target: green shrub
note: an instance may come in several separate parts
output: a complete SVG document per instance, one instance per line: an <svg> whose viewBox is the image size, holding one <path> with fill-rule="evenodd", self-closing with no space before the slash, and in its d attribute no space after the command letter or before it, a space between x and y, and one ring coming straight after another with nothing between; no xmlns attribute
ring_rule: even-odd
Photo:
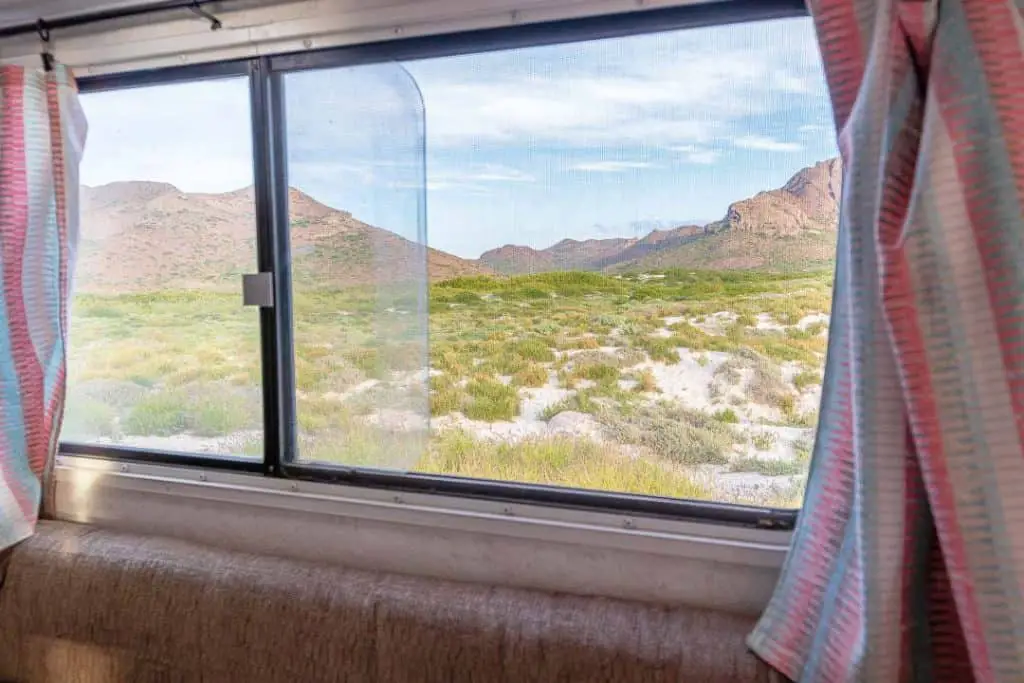
<svg viewBox="0 0 1024 683"><path fill-rule="evenodd" d="M538 362L552 362L555 358L554 353L551 348L541 341L536 339L525 339L513 343L507 350L507 354L513 354L527 360Z"/></svg>
<svg viewBox="0 0 1024 683"><path fill-rule="evenodd" d="M756 449L762 451L770 450L776 445L778 438L774 432L764 431L752 435L751 442Z"/></svg>
<svg viewBox="0 0 1024 683"><path fill-rule="evenodd" d="M148 395L134 405L122 424L127 434L151 436L168 436L183 433L187 430L189 422L188 417L189 406L185 395L180 392L171 392L159 391Z"/></svg>
<svg viewBox="0 0 1024 683"><path fill-rule="evenodd" d="M805 369L797 373L793 378L793 383L797 390L802 390L810 386L819 385L822 381L822 377L821 373L813 370Z"/></svg>
<svg viewBox="0 0 1024 683"><path fill-rule="evenodd" d="M416 471L511 481L683 498L711 498L713 493L677 471L643 459L623 458L614 447L604 445L582 438L527 439L513 444L477 439L461 430L447 430L432 441L429 453L416 466Z"/></svg>
<svg viewBox="0 0 1024 683"><path fill-rule="evenodd" d="M516 386L533 387L540 387L545 385L548 380L548 371L541 365L534 363L529 363L513 375L513 382Z"/></svg>
<svg viewBox="0 0 1024 683"><path fill-rule="evenodd" d="M613 383L619 379L620 371L617 366L609 364L602 364L594 363L592 364L585 364L574 369L574 373L578 378L592 381L600 384Z"/></svg>
<svg viewBox="0 0 1024 683"><path fill-rule="evenodd" d="M196 388L190 393L183 389L171 391L163 390L148 394L133 406L124 421L123 427L127 434L154 436L171 436L188 432L200 436L224 436L257 423L260 417L258 407L241 396L226 392L211 391L210 387Z"/></svg>
<svg viewBox="0 0 1024 683"><path fill-rule="evenodd" d="M804 467L801 463L790 460L775 459L752 456L743 456L732 461L729 466L729 472L751 472L769 476L777 476L794 475L803 473Z"/></svg>
<svg viewBox="0 0 1024 683"><path fill-rule="evenodd" d="M595 393L590 390L579 390L574 394L560 401L545 408L542 412L540 416L542 420L547 421L561 412L570 411L594 414L598 413L602 409L603 405L597 398Z"/></svg>
<svg viewBox="0 0 1024 683"><path fill-rule="evenodd" d="M609 435L619 442L641 446L670 461L685 465L708 464L724 464L728 462L727 454L737 441L737 436L731 427L714 419L709 415L688 409L674 403L663 401L655 404L641 406L629 411L598 410L598 416Z"/></svg>
<svg viewBox="0 0 1024 683"><path fill-rule="evenodd" d="M732 408L726 408L717 411L712 415L715 419L721 422L729 424L736 424L740 421L738 416Z"/></svg>
<svg viewBox="0 0 1024 683"><path fill-rule="evenodd" d="M510 420L519 414L519 403L517 390L513 387L494 380L477 378L470 381L467 385L465 390L468 397L463 409L464 414L469 418L475 420L492 421Z"/></svg>
<svg viewBox="0 0 1024 683"><path fill-rule="evenodd" d="M653 372L650 368L645 368L634 374L637 382L636 391L641 392L652 393L660 391L656 378Z"/></svg>
<svg viewBox="0 0 1024 683"><path fill-rule="evenodd" d="M678 346L680 345L678 341L672 338L665 338L649 336L643 336L636 339L636 346L646 352L652 361L662 361L673 364L679 362Z"/></svg>

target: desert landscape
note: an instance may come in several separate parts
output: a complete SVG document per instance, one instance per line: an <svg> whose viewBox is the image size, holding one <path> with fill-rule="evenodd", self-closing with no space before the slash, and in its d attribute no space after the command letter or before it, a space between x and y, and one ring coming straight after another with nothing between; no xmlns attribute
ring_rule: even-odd
<svg viewBox="0 0 1024 683"><path fill-rule="evenodd" d="M720 221L653 231L639 238L562 240L542 250L520 245L501 245L471 260L423 247L326 205L293 188L290 199L299 458L316 461L786 507L799 506L817 418L828 326L841 168L832 158L796 172L785 185L733 203ZM251 188L224 194L188 194L164 183L130 182L83 189L83 232L72 312L68 400L64 439L184 451L258 456L262 450L258 312L241 306L239 277L256 265Z"/></svg>

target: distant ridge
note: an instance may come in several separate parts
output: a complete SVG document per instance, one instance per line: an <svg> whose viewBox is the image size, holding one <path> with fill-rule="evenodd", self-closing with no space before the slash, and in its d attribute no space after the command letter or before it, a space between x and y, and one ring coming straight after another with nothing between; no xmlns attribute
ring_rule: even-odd
<svg viewBox="0 0 1024 683"><path fill-rule="evenodd" d="M482 253L480 262L500 273L515 274L571 269L599 271L619 271L676 267L720 269L749 268L789 269L819 267L831 262L834 256L842 178L840 159L830 158L798 171L780 188L769 190L731 204L722 219L703 226L686 225L664 230L653 230L641 239L623 239L563 240L545 249L507 245Z"/></svg>

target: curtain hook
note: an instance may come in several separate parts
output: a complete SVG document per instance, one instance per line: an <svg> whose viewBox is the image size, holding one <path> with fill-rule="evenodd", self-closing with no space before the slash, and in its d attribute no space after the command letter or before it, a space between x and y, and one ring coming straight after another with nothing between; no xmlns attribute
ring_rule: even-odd
<svg viewBox="0 0 1024 683"><path fill-rule="evenodd" d="M201 7L199 0L193 0L193 1L189 8L193 13L209 21L210 23L210 30L214 31L222 28L222 22L215 16Z"/></svg>
<svg viewBox="0 0 1024 683"><path fill-rule="evenodd" d="M54 62L54 58L49 49L50 45L50 30L45 21L41 17L37 21L37 30L39 37L43 44L41 54L41 58L44 70L47 72L53 71Z"/></svg>

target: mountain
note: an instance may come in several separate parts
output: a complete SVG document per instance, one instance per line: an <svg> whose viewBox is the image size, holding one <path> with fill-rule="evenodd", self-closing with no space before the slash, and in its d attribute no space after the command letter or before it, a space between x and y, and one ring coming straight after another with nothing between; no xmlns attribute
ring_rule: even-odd
<svg viewBox="0 0 1024 683"><path fill-rule="evenodd" d="M508 245L484 252L479 260L493 270L506 274L527 273L557 270L593 270L597 264L606 262L638 243L637 239L619 238L593 239L580 241L569 239L565 239L543 250L537 250L524 246Z"/></svg>
<svg viewBox="0 0 1024 683"><path fill-rule="evenodd" d="M181 288L238 289L241 274L257 271L253 188L218 194L186 193L169 184L131 181L81 188L81 237L75 289L85 292L126 292ZM423 247L390 232L359 221L349 213L333 209L294 189L290 189L291 242L294 281L319 286L342 286L375 282L392 282L406 274L415 279L423 257ZM427 270L432 280L492 272L485 265L427 248Z"/></svg>
<svg viewBox="0 0 1024 683"><path fill-rule="evenodd" d="M731 204L722 219L703 226L687 225L665 230L655 229L641 239L565 240L545 249L508 245L483 253L479 260L493 269L507 274L569 269L621 271L662 269L672 267L720 269L752 268L787 269L824 266L834 258L842 177L841 161L834 157L797 171L783 186Z"/></svg>

